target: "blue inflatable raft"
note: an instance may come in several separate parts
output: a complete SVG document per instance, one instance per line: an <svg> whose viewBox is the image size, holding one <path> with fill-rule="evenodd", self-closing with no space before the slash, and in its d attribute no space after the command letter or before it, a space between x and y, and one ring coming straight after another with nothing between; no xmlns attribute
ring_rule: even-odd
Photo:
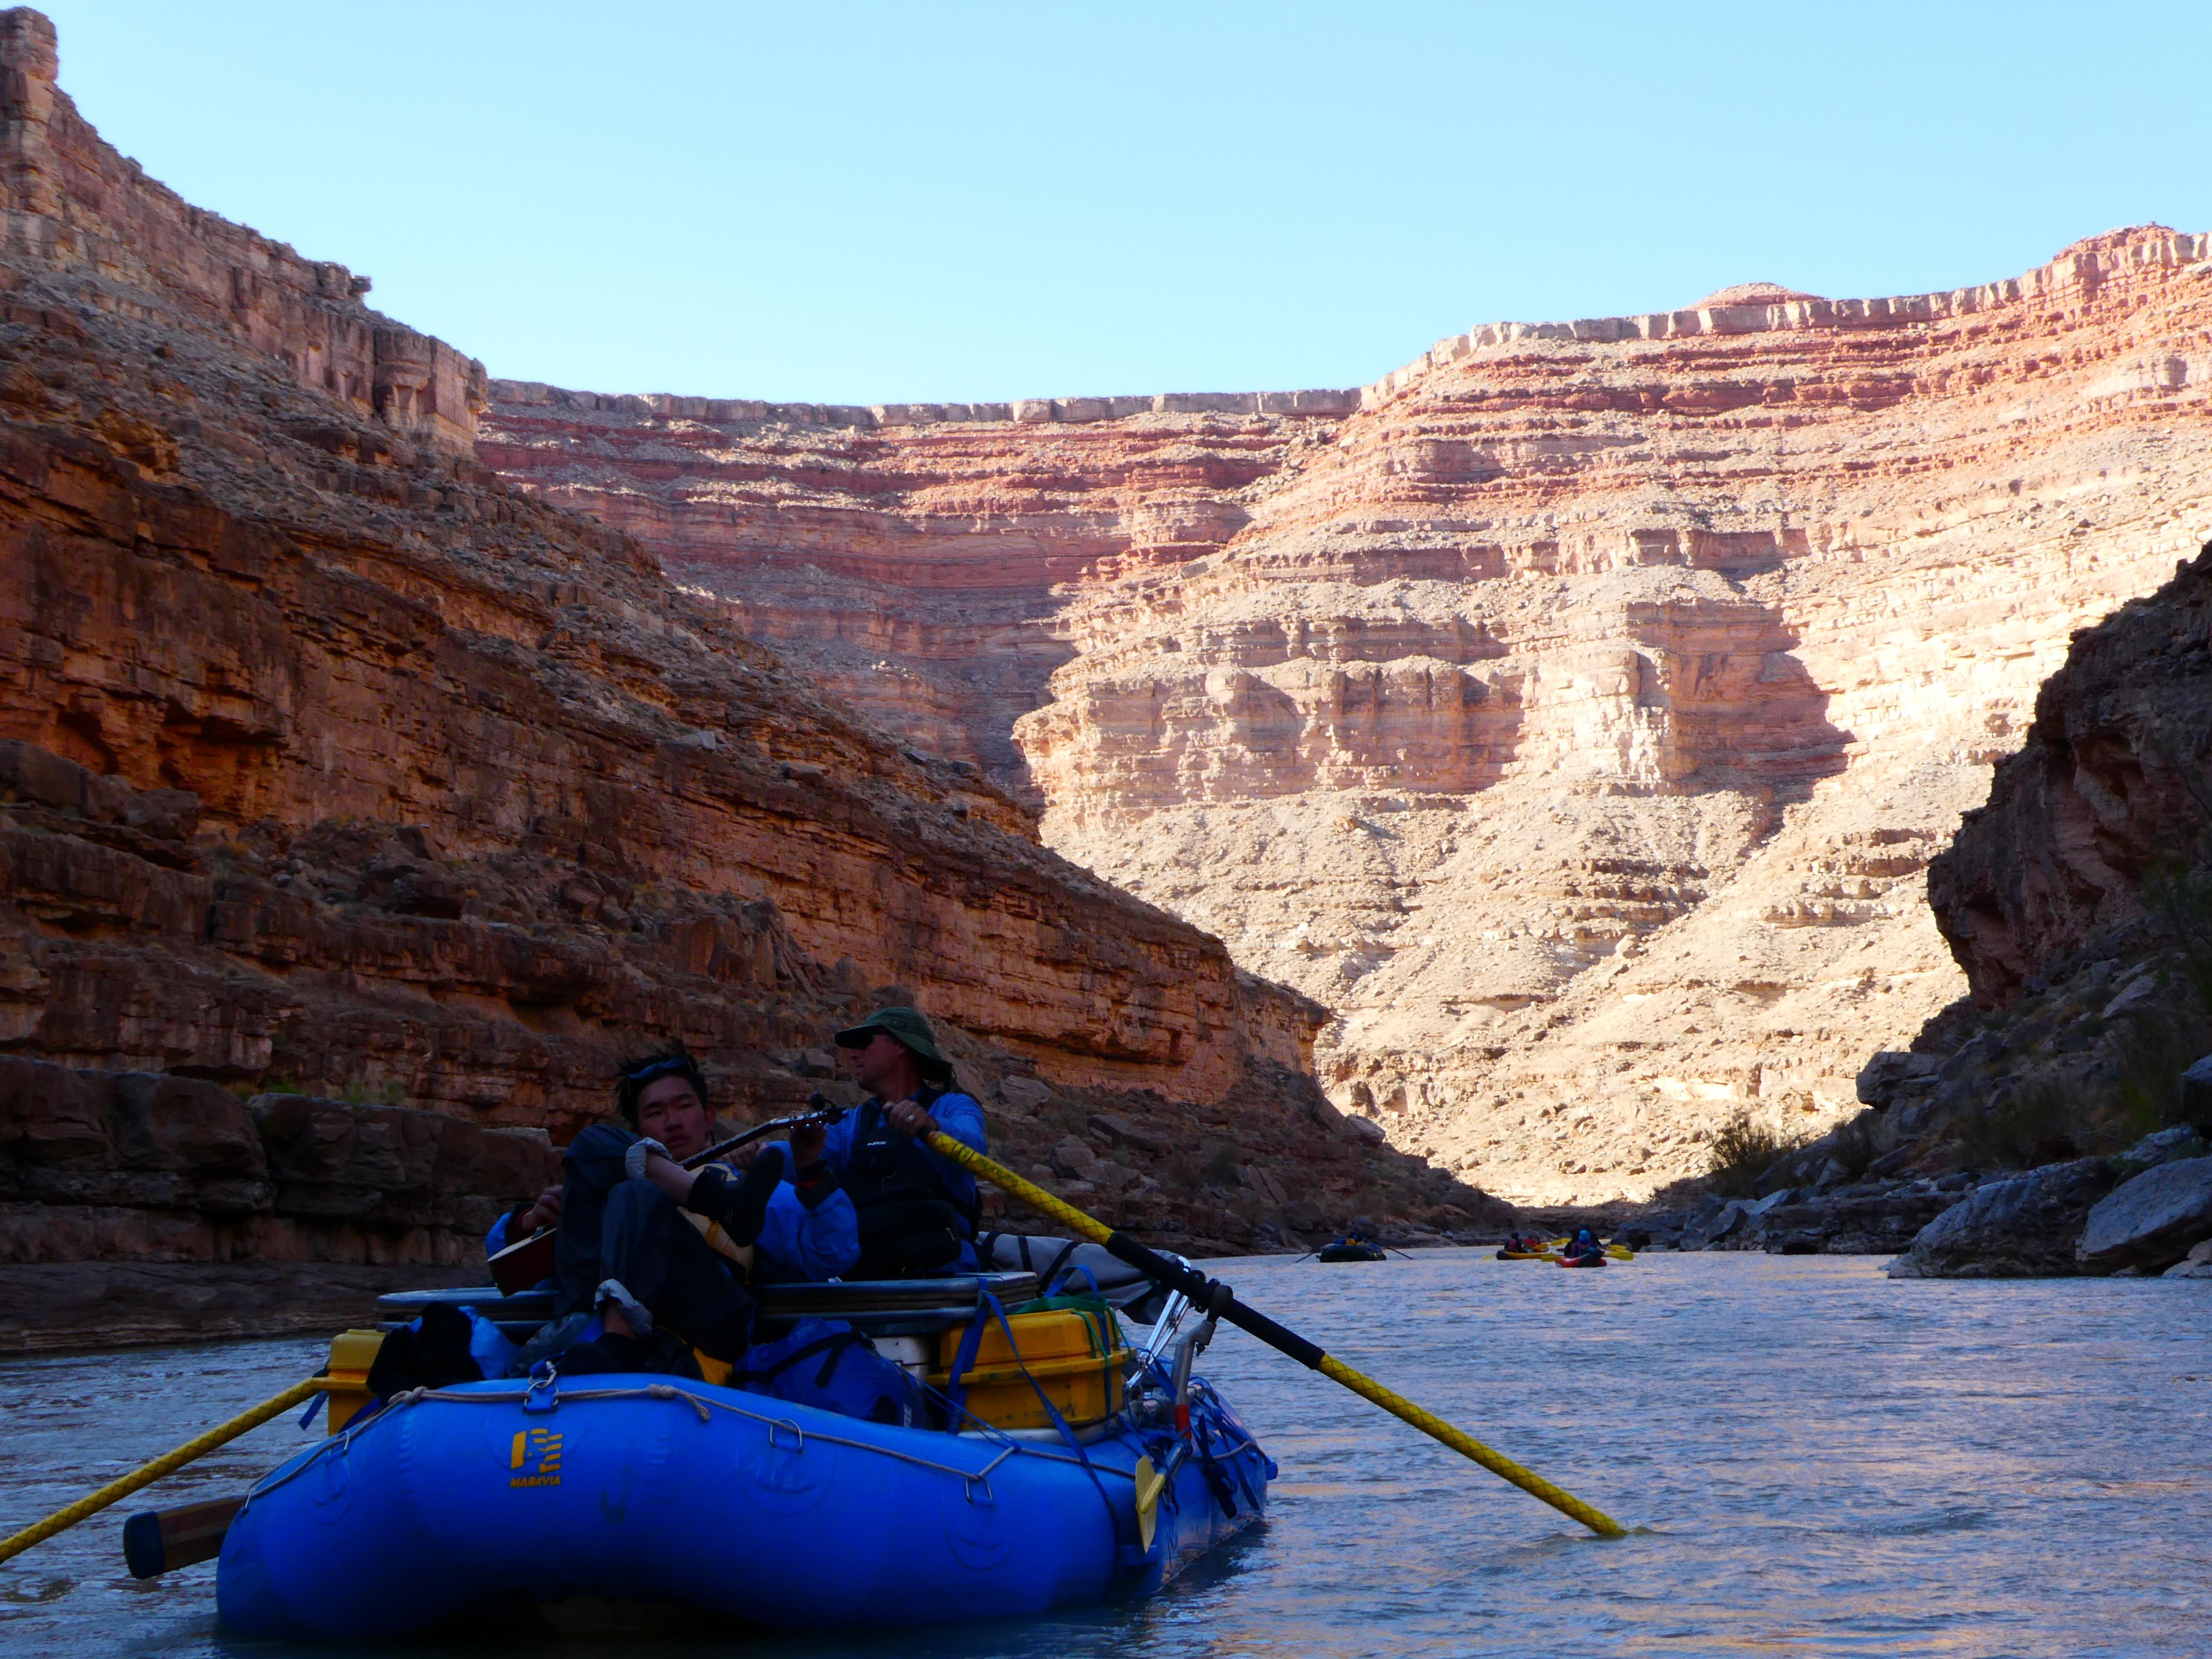
<svg viewBox="0 0 2212 1659"><path fill-rule="evenodd" d="M474 1612L499 1616L580 1597L669 1605L763 1626L890 1626L1015 1615L1152 1594L1192 1560L1263 1515L1274 1466L1213 1390L1190 1375L1188 1339L1170 1369L1168 1322L1133 1360L1132 1391L1121 1411L1073 1437L989 1429L957 1433L885 1425L696 1381L621 1375L473 1382L406 1394L360 1416L258 1484L223 1539L217 1585L222 1625L243 1636L355 1641L407 1636Z"/></svg>

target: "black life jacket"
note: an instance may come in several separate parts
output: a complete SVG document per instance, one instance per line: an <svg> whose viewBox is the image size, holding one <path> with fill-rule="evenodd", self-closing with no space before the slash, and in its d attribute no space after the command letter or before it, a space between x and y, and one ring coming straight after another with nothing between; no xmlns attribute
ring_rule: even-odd
<svg viewBox="0 0 2212 1659"><path fill-rule="evenodd" d="M880 1097L871 1097L860 1107L848 1160L839 1181L856 1209L861 1254L852 1276L860 1279L896 1279L922 1275L956 1261L980 1218L980 1196L965 1201L957 1197L919 1144L893 1129L885 1119ZM951 1091L926 1084L915 1097L926 1111Z"/></svg>

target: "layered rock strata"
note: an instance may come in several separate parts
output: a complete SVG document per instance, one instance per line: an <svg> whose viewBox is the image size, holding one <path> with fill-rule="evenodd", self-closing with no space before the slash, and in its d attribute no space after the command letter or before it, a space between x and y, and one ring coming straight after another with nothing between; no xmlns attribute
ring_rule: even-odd
<svg viewBox="0 0 2212 1659"><path fill-rule="evenodd" d="M1739 1109L1814 1129L1855 1109L1853 1079L1869 1052L1900 1048L1962 986L1924 902L1926 865L2018 738L2071 632L2160 582L2206 527L2212 288L2206 238L2147 227L2090 239L2019 280L1897 300L1828 301L1756 283L1646 317L1479 328L1316 413L1075 408L1076 419L920 422L495 386L480 453L528 486L647 532L683 580L726 599L732 628L863 686L874 716L1043 802L1046 841L1113 881L1219 934L1245 969L1297 986L1333 1011L1320 1061L1333 1099L1386 1124L1394 1140L1532 1201L1635 1198L1701 1167L1713 1125Z"/></svg>
<svg viewBox="0 0 2212 1659"><path fill-rule="evenodd" d="M334 1300L344 1300L356 1320L377 1291L480 1274L483 1237L512 1195L558 1180L559 1158L544 1129L494 1128L438 1113L288 1093L250 1096L205 1079L155 1073L110 1073L0 1055L0 1350L74 1346L92 1339L138 1340L326 1328Z"/></svg>
<svg viewBox="0 0 2212 1659"><path fill-rule="evenodd" d="M2188 1254L2212 1237L2212 1159L2204 1157L2212 1109L2212 544L2164 586L2075 636L2063 668L2043 684L2025 744L1996 768L1986 804L1969 811L1929 874L1932 909L1972 989L1919 1032L1913 1050L1876 1054L1857 1079L1865 1115L1781 1158L1756 1182L1760 1198L1665 1218L1687 1237L1770 1249L1843 1248L1858 1211L1902 1216L1946 1192L1966 1196L1916 1235L1893 1273L1904 1278L2162 1272L2200 1277Z"/></svg>
<svg viewBox="0 0 2212 1659"><path fill-rule="evenodd" d="M8 149L0 312L0 1048L78 1072L158 1073L256 1094L281 1087L433 1111L485 1128L569 1132L602 1111L618 1054L679 1036L708 1060L719 1108L741 1116L793 1103L831 1079L829 1031L886 1001L917 1001L936 1018L1012 1158L1029 1160L1108 1116L1170 1150L1100 1157L1096 1206L1198 1249L1247 1245L1298 1199L1321 1225L1361 1206L1450 1225L1485 1200L1348 1132L1304 1069L1318 1007L1237 969L1219 942L1047 851L1028 812L975 769L902 747L781 659L732 635L722 611L670 587L651 554L621 532L515 491L470 453L476 370L361 306L364 283L185 205L103 145L54 88L52 27L21 10L0 15L0 139ZM106 1180L98 1147L62 1156L36 1124L0 1152L12 1170L5 1259L33 1273L88 1259L191 1265L212 1199L179 1186L170 1221L69 1219L52 1180ZM448 1263L430 1222L370 1218L389 1260ZM309 1257L353 1261L331 1234L296 1234Z"/></svg>
<svg viewBox="0 0 2212 1659"><path fill-rule="evenodd" d="M1247 523L1243 493L1316 443L1315 427L1356 406L1357 393L1315 392L1033 401L999 405L824 407L681 397L602 395L496 380L477 449L483 461L546 499L580 507L633 535L688 592L723 603L738 633L775 640L781 653L891 730L1038 803L1012 732L1015 720L1044 700L1048 678L1070 654L1055 623L1063 591L1129 570L1176 566L1221 547Z"/></svg>

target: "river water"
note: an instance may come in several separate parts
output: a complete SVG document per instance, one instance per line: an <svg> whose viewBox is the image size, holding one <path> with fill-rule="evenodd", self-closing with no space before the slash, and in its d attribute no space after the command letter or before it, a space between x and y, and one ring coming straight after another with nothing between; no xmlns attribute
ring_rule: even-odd
<svg viewBox="0 0 2212 1659"><path fill-rule="evenodd" d="M1887 1282L1875 1259L1662 1254L1594 1273L1452 1250L1339 1267L1267 1260L1210 1264L1253 1303L1636 1528L1631 1538L1604 1542L1325 1382L1226 1329L1204 1364L1282 1466L1272 1519L1149 1603L1050 1618L865 1638L563 1638L555 1653L678 1659L733 1650L769 1659L1188 1659L1188 1656L1502 1656L1540 1659L1623 1655L2192 1656L2212 1651L2212 1283L2146 1281ZM283 1340L0 1364L0 1534L11 1531L316 1369L323 1344ZM0 1569L0 1652L32 1656L290 1654L225 1638L214 1626L212 1562L141 1585L123 1571L119 1521L129 1510L235 1492L302 1440L288 1418ZM405 1649L416 1656L548 1653L542 1639L507 1647L476 1640Z"/></svg>

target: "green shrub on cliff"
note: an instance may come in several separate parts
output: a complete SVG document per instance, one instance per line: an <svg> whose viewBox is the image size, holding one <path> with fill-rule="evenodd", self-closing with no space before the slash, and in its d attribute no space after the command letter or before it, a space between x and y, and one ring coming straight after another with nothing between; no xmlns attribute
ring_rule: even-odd
<svg viewBox="0 0 2212 1659"><path fill-rule="evenodd" d="M1717 1131L1711 1144L1705 1180L1709 1190L1726 1197L1748 1197L1753 1195L1758 1180L1777 1160L1803 1144L1802 1139L1781 1133L1755 1118L1750 1108L1741 1109Z"/></svg>
<svg viewBox="0 0 2212 1659"><path fill-rule="evenodd" d="M1880 1115L1872 1110L1860 1112L1837 1127L1831 1138L1831 1155L1843 1169L1845 1181L1856 1181L1862 1178L1881 1152L1875 1136Z"/></svg>
<svg viewBox="0 0 2212 1659"><path fill-rule="evenodd" d="M1965 1167L1978 1170L2032 1169L2084 1155L2087 1143L2104 1139L2094 1128L2100 1103L2082 1091L2036 1081L2017 1088L1990 1108L1972 1111L1960 1121L1958 1137L1959 1159Z"/></svg>

